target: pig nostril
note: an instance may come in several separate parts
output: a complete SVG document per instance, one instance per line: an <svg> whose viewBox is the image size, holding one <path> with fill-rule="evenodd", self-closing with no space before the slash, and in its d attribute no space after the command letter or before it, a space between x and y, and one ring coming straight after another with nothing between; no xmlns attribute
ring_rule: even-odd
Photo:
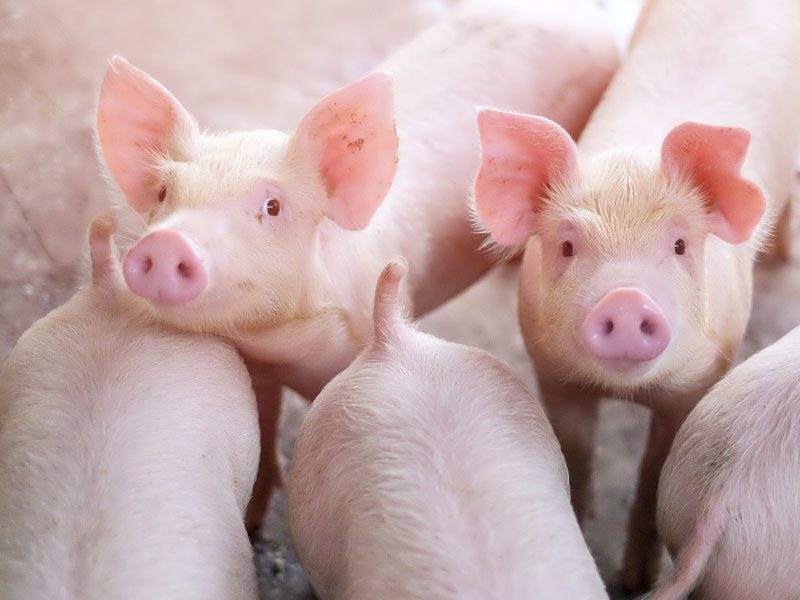
<svg viewBox="0 0 800 600"><path fill-rule="evenodd" d="M152 259L150 256L146 256L142 264L142 269L143 273L147 273L152 269L153 263Z"/></svg>
<svg viewBox="0 0 800 600"><path fill-rule="evenodd" d="M192 270L190 266L186 263L182 261L177 265L177 270L181 277L186 278L190 278L192 274Z"/></svg>
<svg viewBox="0 0 800 600"><path fill-rule="evenodd" d="M603 325L603 333L604 335L608 335L612 333L614 329L614 325L613 321L609 320L606 320Z"/></svg>
<svg viewBox="0 0 800 600"><path fill-rule="evenodd" d="M652 336L655 332L655 328L652 322L646 319L641 322L640 326L640 330L644 335L648 336Z"/></svg>

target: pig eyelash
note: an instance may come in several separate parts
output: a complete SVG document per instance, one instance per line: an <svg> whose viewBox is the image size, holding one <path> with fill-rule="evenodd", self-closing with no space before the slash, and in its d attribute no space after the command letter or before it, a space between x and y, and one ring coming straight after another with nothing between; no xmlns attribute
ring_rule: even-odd
<svg viewBox="0 0 800 600"><path fill-rule="evenodd" d="M269 196L264 199L256 216L259 223L263 223L265 216L277 216L280 212L280 204L279 199Z"/></svg>

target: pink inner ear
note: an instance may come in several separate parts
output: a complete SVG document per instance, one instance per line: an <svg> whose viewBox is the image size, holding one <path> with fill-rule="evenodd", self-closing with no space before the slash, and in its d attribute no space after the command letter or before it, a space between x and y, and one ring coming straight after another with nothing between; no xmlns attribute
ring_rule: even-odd
<svg viewBox="0 0 800 600"><path fill-rule="evenodd" d="M750 140L750 133L743 128L711 126L695 123L685 123L676 127L667 135L662 146L662 168L667 175L673 177L685 177L702 189L708 199L712 233L731 244L738 244L748 240L764 214L766 201L759 187L751 181L741 176L741 170Z"/></svg>
<svg viewBox="0 0 800 600"><path fill-rule="evenodd" d="M577 148L568 133L555 123L542 117L483 109L478 112L478 122L482 151L482 161L475 185L475 204L477 212L487 225L493 238L501 245L520 245L538 230L538 213L547 189L554 181L571 177L577 167Z"/></svg>
<svg viewBox="0 0 800 600"><path fill-rule="evenodd" d="M366 227L388 191L394 178L397 161L397 139L394 122L393 97L391 78L387 73L376 73L334 92L321 100L302 121L292 139L292 146L299 160L312 160L318 169L324 183L328 197L324 213L344 229L357 230Z"/></svg>
<svg viewBox="0 0 800 600"><path fill-rule="evenodd" d="M114 56L101 86L98 109L97 128L101 148L110 172L124 193L129 204L137 211L146 211L157 199L157 183L151 171L152 155L165 153L170 137L179 119L190 122L190 118L178 101L159 83L145 73L134 67L121 57Z"/></svg>

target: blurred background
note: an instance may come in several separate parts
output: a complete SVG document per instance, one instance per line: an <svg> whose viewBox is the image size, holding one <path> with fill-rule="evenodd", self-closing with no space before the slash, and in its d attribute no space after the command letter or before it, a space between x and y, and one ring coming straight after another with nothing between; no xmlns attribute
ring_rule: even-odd
<svg viewBox="0 0 800 600"><path fill-rule="evenodd" d="M256 128L292 129L307 109L321 96L373 69L384 57L448 11L453 0L231 0L212 2L181 0L139 0L135 2L70 0L0 0L0 258L0 362L4 361L19 335L34 321L70 297L82 280L85 230L91 217L115 200L104 180L92 144L97 90L110 54L120 54L164 83L205 128L216 130ZM648 413L628 403L608 402L603 408L597 462L598 498L595 517L588 522L587 537L613 598L623 598L617 584L627 511L634 488ZM504 266L456 299L423 320L420 327L447 339L480 346L509 361L531 384L535 383L516 320L517 266ZM771 342L800 322L800 267L796 256L788 265L757 267L755 308L742 357ZM284 495L276 495L266 526L254 539L262 599L314 598L292 551L286 527ZM603 0L603 6L622 48L635 20L641 0ZM281 444L287 467L298 426L306 409L305 401L286 393Z"/></svg>

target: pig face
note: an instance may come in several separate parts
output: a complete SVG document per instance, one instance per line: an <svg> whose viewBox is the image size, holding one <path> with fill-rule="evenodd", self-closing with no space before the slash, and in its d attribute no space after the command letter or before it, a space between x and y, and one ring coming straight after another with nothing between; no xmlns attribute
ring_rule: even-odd
<svg viewBox="0 0 800 600"><path fill-rule="evenodd" d="M324 98L307 115L292 135L270 130L213 135L201 133L192 117L164 87L119 57L113 59L100 91L97 128L100 148L109 169L131 207L141 215L146 230L125 257L123 268L128 286L164 320L186 328L224 332L257 324L262 328L308 314L318 271L314 271L328 241L339 230L364 229L388 190L395 172L397 143L393 120L391 82L387 74L373 74Z"/></svg>
<svg viewBox="0 0 800 600"><path fill-rule="evenodd" d="M484 159L475 185L475 209L497 243L513 247L527 243L520 292L522 326L532 353L565 378L596 384L624 393L668 378L678 370L693 372L708 345L707 250L711 243L740 243L747 240L763 214L765 201L758 188L739 173L750 137L745 130L688 123L675 128L664 141L660 165L654 166L628 151L610 153L579 167L575 144L559 126L543 118L484 110L478 115Z"/></svg>

